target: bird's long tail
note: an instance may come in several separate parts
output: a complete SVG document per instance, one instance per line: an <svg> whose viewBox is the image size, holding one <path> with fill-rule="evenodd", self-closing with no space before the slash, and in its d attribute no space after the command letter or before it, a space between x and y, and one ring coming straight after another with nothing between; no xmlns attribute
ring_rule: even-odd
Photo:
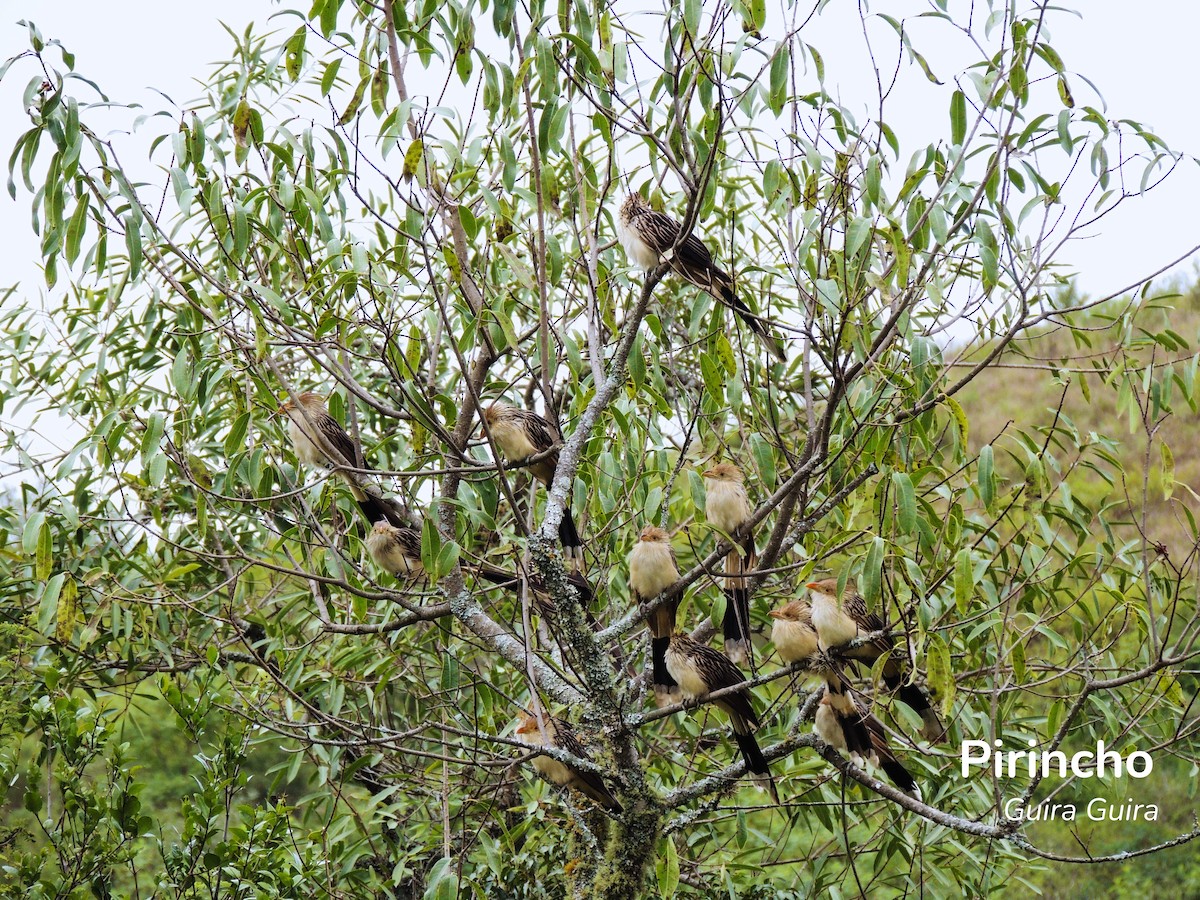
<svg viewBox="0 0 1200 900"><path fill-rule="evenodd" d="M651 637L651 647L652 667L651 674L656 703L660 708L671 705L678 700L680 692L678 684L668 671L666 664L666 654L670 639L669 632L665 637Z"/></svg>
<svg viewBox="0 0 1200 900"><path fill-rule="evenodd" d="M565 557L572 562L577 570L582 563L583 557L583 545L570 508L566 506L563 510L558 529L560 541Z"/></svg>
<svg viewBox="0 0 1200 900"><path fill-rule="evenodd" d="M748 543L739 554L736 550L725 557L725 593L727 600L722 625L725 653L730 660L737 664L752 664L752 645L750 637L750 596L749 579L743 574L753 569L755 557L753 543Z"/></svg>
<svg viewBox="0 0 1200 900"><path fill-rule="evenodd" d="M780 362L786 362L786 354L780 341L772 332L764 320L753 312L746 303L737 296L731 284L721 284L720 289L720 298L724 304L734 311L751 330L771 354Z"/></svg>
<svg viewBox="0 0 1200 900"><path fill-rule="evenodd" d="M753 775L755 780L767 790L775 803L779 805L778 791L770 772L768 762L763 754L753 733L739 729L735 722L734 737L745 762L747 770Z"/></svg>
<svg viewBox="0 0 1200 900"><path fill-rule="evenodd" d="M945 739L947 732L926 691L916 684L905 683L903 675L898 672L890 673L885 669L884 680L889 689L897 692L899 699L920 715L923 721L923 725L919 733L921 737L933 743L941 742Z"/></svg>

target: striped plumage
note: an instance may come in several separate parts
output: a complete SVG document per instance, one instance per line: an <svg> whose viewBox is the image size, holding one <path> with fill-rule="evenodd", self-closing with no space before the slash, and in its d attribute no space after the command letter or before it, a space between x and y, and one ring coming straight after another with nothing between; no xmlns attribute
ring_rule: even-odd
<svg viewBox="0 0 1200 900"><path fill-rule="evenodd" d="M654 526L645 526L641 532L638 541L628 556L629 582L633 600L640 605L652 601L680 578L669 534L664 530ZM677 699L680 690L666 667L666 653L674 628L679 601L675 599L661 604L648 616L648 624L651 634L651 653L652 661L651 678L656 702L660 707L669 705Z"/></svg>
<svg viewBox="0 0 1200 900"><path fill-rule="evenodd" d="M620 812L622 807L599 775L572 767L548 756L539 756L532 761L535 769L554 784L571 788L582 793L611 811ZM568 724L558 719L544 716L540 725L536 717L523 711L518 720L516 736L519 741L533 748L552 746L565 751L579 759L590 760L590 755Z"/></svg>
<svg viewBox="0 0 1200 900"><path fill-rule="evenodd" d="M847 691L841 690L828 682L815 716L814 729L819 736L833 747L849 755L861 767L866 761L879 766L899 789L915 797L920 798L919 788L914 778L895 756L890 747L882 724L872 715L861 707Z"/></svg>
<svg viewBox="0 0 1200 900"><path fill-rule="evenodd" d="M378 485L354 478L344 471L345 465L357 469L370 469L359 447L342 426L328 411L324 396L313 392L304 392L280 405L278 412L287 416L287 431L298 461L306 465L333 468L349 487L353 496L370 523L385 520L397 528L407 527L404 515L394 502L383 497ZM337 456L331 455L326 448L333 451Z"/></svg>
<svg viewBox="0 0 1200 900"><path fill-rule="evenodd" d="M724 558L726 605L722 626L726 653L733 662L743 664L752 661L752 646L750 636L750 583L745 574L755 568L757 559L753 532L747 531L734 551ZM733 536L748 520L752 513L741 470L731 463L718 463L703 473L706 494L705 509L708 522L724 533Z"/></svg>
<svg viewBox="0 0 1200 900"><path fill-rule="evenodd" d="M681 633L675 633L670 640L665 659L667 669L678 684L684 700L695 700L707 694L739 684L745 680L737 666L722 653ZM749 772L766 788L775 802L779 802L778 792L770 773L768 763L753 734L761 724L749 688L742 689L709 701L729 715L735 738Z"/></svg>
<svg viewBox="0 0 1200 900"><path fill-rule="evenodd" d="M518 465L530 457L551 451L543 458L525 466L536 479L547 487L552 483L559 460L558 450L554 449L560 440L557 430L550 422L535 413L496 400L483 412L488 431L506 460ZM568 497L559 526L559 538L566 557L581 564L583 549L570 507Z"/></svg>
<svg viewBox="0 0 1200 900"><path fill-rule="evenodd" d="M779 361L785 361L786 357L778 340L763 321L736 294L731 277L716 265L708 248L694 233L689 235L670 257L666 256L679 238L680 224L669 216L651 208L637 192L631 192L621 206L618 215L618 237L630 262L647 271L666 261L675 273L713 297L736 313Z"/></svg>
<svg viewBox="0 0 1200 900"><path fill-rule="evenodd" d="M366 549L378 567L399 579L417 578L425 573L421 558L421 535L416 529L408 527L398 528L382 520L375 523L365 541Z"/></svg>
<svg viewBox="0 0 1200 900"><path fill-rule="evenodd" d="M821 650L841 649L860 636L883 630L885 623L867 608L865 601L857 592L848 588L839 598L836 578L806 584L811 593L811 616ZM920 735L926 739L935 742L945 738L946 730L926 693L920 686L906 682L904 663L895 650L892 638L886 635L871 642L845 652L846 656L872 666L882 655L886 657L883 672L884 682L890 690L897 692L899 699L916 711L924 722Z"/></svg>

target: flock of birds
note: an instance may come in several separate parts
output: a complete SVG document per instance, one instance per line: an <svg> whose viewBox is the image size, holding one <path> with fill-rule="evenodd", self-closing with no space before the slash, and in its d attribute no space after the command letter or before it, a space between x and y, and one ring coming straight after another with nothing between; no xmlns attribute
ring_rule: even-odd
<svg viewBox="0 0 1200 900"><path fill-rule="evenodd" d="M681 579L668 531L650 524L643 528L627 560L631 597L645 612L651 643L649 682L658 706L710 703L727 714L747 771L779 802L777 787L755 735L762 723L740 665L751 660L751 582L757 564L750 503L740 468L725 461L704 471L706 521L729 543L721 579L727 600L722 623L724 653L677 629L678 598L669 591ZM884 685L922 718L921 738L943 741L946 732L926 691L912 681L906 657L899 651L881 619L870 611L860 595L830 579L808 583L809 596L770 611L771 638L781 662L816 674L824 684L813 722L822 740L859 762L877 765L899 789L919 797L917 782L892 753L884 726L860 699L866 695L847 677L851 664L873 667L880 658ZM422 577L421 536L402 507L369 481L351 473L370 470L359 446L329 412L324 397L310 391L292 397L280 406L296 458L303 464L331 469L342 476L372 527L364 542L369 555L378 568L405 582ZM706 246L692 234L679 241L680 225L632 192L619 210L619 237L629 259L646 270L667 262L675 272L734 311L777 359L785 359L782 347L767 323L736 296L730 276L716 266ZM483 435L510 466L522 468L548 488L558 467L559 433L547 418L498 400L483 410ZM545 714L537 705L533 713L522 710L515 729L516 739L532 748L554 747L577 759L591 761L586 747L565 720ZM547 755L535 756L533 767L551 782L577 790L612 812L622 807L600 774ZM560 521L559 536L572 585L587 616L594 591L581 573L584 544L568 504ZM537 609L553 611L554 601L535 577L524 578ZM474 571L496 584L521 583L514 574L485 564Z"/></svg>

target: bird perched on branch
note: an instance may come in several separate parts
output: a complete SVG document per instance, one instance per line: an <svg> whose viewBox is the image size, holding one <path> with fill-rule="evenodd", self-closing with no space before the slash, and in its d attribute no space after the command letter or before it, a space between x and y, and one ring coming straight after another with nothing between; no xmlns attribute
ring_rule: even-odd
<svg viewBox="0 0 1200 900"><path fill-rule="evenodd" d="M882 724L854 700L834 663L821 652L809 605L802 600L795 600L768 613L773 619L772 640L783 662L804 664L821 676L825 685L823 695L816 712L814 729L826 742L852 757L861 765L864 760L879 765L899 789L919 797L916 782L891 751Z"/></svg>
<svg viewBox="0 0 1200 900"><path fill-rule="evenodd" d="M633 598L639 605L653 601L665 590L679 580L679 573L668 533L660 528L650 525L642 529L638 540L628 556L629 583ZM677 598L659 604L648 616L648 624L651 634L651 680L657 705L661 707L670 705L678 699L679 687L666 666L666 653L674 628L679 602Z"/></svg>
<svg viewBox="0 0 1200 900"><path fill-rule="evenodd" d="M692 233L671 253L680 233L680 225L672 217L654 210L637 192L631 192L620 207L618 217L618 238L630 262L645 270L650 270L662 263L669 263L673 271L685 280L709 294L738 315L778 361L786 361L786 356L779 341L771 332L764 320L753 312L736 294L731 277L716 265L708 247Z"/></svg>
<svg viewBox="0 0 1200 900"><path fill-rule="evenodd" d="M383 520L398 528L408 528L406 518L395 502L383 497L378 485L360 478L348 469L370 470L359 447L342 426L328 411L325 398L313 391L298 394L295 401L289 399L278 408L278 412L287 416L288 434L298 461L307 465L333 468L336 474L349 486L351 493L370 524Z"/></svg>
<svg viewBox="0 0 1200 900"><path fill-rule="evenodd" d="M621 805L598 774L573 767L549 756L538 756L533 761L534 768L546 778L555 784L571 788L582 793L611 811L616 812L623 811ZM540 725L536 716L522 710L516 729L516 739L533 748L556 747L569 753L578 759L591 761L589 754L567 723L549 716L544 716Z"/></svg>
<svg viewBox="0 0 1200 900"><path fill-rule="evenodd" d="M753 570L757 563L754 536L748 529L734 549L724 558L725 592L728 600L722 622L725 652L733 662L741 664L751 661L752 649L750 634L750 579L744 574ZM706 495L705 507L707 521L719 530L732 537L750 518L752 510L743 481L743 474L737 466L730 463L719 463L703 472Z"/></svg>
<svg viewBox="0 0 1200 900"><path fill-rule="evenodd" d="M666 667L678 685L684 700L693 701L719 690L737 685L745 680L741 672L724 654L681 633L675 633L671 638L666 654ZM729 715L733 729L734 737L745 762L746 768L768 791L775 803L779 803L778 793L770 772L768 763L753 734L761 723L754 706L750 690L745 687L709 701Z"/></svg>
<svg viewBox="0 0 1200 900"><path fill-rule="evenodd" d="M811 610L808 604L802 600L794 600L777 609L771 610L767 614L774 620L772 624L771 639L783 662L791 664L800 663L810 664L820 653L817 635L812 623Z"/></svg>
<svg viewBox="0 0 1200 900"><path fill-rule="evenodd" d="M497 400L485 410L484 417L487 426L484 436L489 432L506 461L525 466L536 479L548 488L552 483L559 460L558 446L560 438L556 428L548 421L536 413L515 407ZM571 510L568 496L559 525L559 538L566 558L573 561L576 566L582 564L583 546ZM537 455L542 458L528 464L524 461Z"/></svg>
<svg viewBox="0 0 1200 900"><path fill-rule="evenodd" d="M851 756L860 767L864 761L879 766L899 789L919 799L920 791L914 778L892 752L883 727L879 720L861 707L848 691L842 690L827 682L825 690L815 715L814 730L826 743Z"/></svg>
<svg viewBox="0 0 1200 900"><path fill-rule="evenodd" d="M366 550L379 568L402 580L412 579L422 576L425 572L421 557L421 534L414 528L408 527L398 528L383 519L375 523L365 541Z"/></svg>
<svg viewBox="0 0 1200 900"><path fill-rule="evenodd" d="M882 656L886 657L883 670L884 682L890 690L897 692L900 699L920 715L924 723L920 731L921 736L935 743L945 737L946 731L927 694L920 686L908 683L905 677L905 666L895 649L893 639L887 635L852 648L847 648L856 638L885 630L884 622L867 608L865 601L857 592L849 588L839 596L837 579L832 578L806 584L811 593L811 617L821 650L841 651L844 656L871 665Z"/></svg>

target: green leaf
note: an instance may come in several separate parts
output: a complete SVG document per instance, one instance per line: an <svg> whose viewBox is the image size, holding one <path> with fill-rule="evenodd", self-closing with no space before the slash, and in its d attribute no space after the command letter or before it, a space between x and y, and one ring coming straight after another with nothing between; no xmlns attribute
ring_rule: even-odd
<svg viewBox="0 0 1200 900"><path fill-rule="evenodd" d="M960 616L967 613L970 601L974 593L974 578L972 557L969 549L964 548L958 552L956 558L954 576L954 584L956 608Z"/></svg>
<svg viewBox="0 0 1200 900"><path fill-rule="evenodd" d="M995 497L993 447L989 444L980 448L977 469L979 495L987 510L991 511Z"/></svg>
<svg viewBox="0 0 1200 900"><path fill-rule="evenodd" d="M763 485L769 490L773 490L777 480L774 451L770 443L757 432L752 432L749 439L751 451Z"/></svg>
<svg viewBox="0 0 1200 900"><path fill-rule="evenodd" d="M769 106L776 116L780 115L785 105L787 98L788 84L787 80L790 66L790 50L787 43L780 43L771 61L769 73Z"/></svg>
<svg viewBox="0 0 1200 900"><path fill-rule="evenodd" d="M680 866L673 838L668 836L662 840L665 847L664 857L661 864L656 867L659 892L659 897L670 898L675 895L680 879Z"/></svg>
<svg viewBox="0 0 1200 900"><path fill-rule="evenodd" d="M864 564L862 576L862 591L864 599L870 604L877 603L882 594L882 570L885 552L885 544L882 537L875 536L868 550Z"/></svg>
<svg viewBox="0 0 1200 900"><path fill-rule="evenodd" d="M237 416L223 444L225 456L230 457L245 450L245 444L250 418L250 412L246 411Z"/></svg>
<svg viewBox="0 0 1200 900"><path fill-rule="evenodd" d="M1170 500L1175 486L1175 469L1172 452L1165 441L1160 443L1161 473L1161 483L1164 500Z"/></svg>
<svg viewBox="0 0 1200 900"><path fill-rule="evenodd" d="M952 144L961 146L965 141L967 125L967 110L965 94L960 90L955 90L952 95L950 112L952 131Z"/></svg>
<svg viewBox="0 0 1200 900"><path fill-rule="evenodd" d="M438 553L434 580L438 580L450 572L457 563L461 553L461 548L454 540L443 543Z"/></svg>
<svg viewBox="0 0 1200 900"><path fill-rule="evenodd" d="M421 548L421 557L423 566L426 572L436 579L442 546L441 536L432 518L427 518L423 521Z"/></svg>
<svg viewBox="0 0 1200 900"><path fill-rule="evenodd" d="M38 622L38 630L41 634L48 635L54 634L60 594L65 578L65 573L61 572L52 577L46 584L39 601Z"/></svg>
<svg viewBox="0 0 1200 900"><path fill-rule="evenodd" d="M940 699L943 713L949 715L954 701L957 685L952 672L949 648L939 634L933 632L928 636L926 648L926 675L929 686Z"/></svg>
<svg viewBox="0 0 1200 900"><path fill-rule="evenodd" d="M46 512L38 510L28 516L24 525L22 540L22 549L25 555L33 557L39 545L41 528L46 524Z"/></svg>
<svg viewBox="0 0 1200 900"><path fill-rule="evenodd" d="M909 534L916 530L917 524L917 510L914 487L910 476L905 472L893 471L892 480L896 491L897 513L897 527L901 534Z"/></svg>
<svg viewBox="0 0 1200 900"><path fill-rule="evenodd" d="M35 557L35 580L42 581L48 578L53 568L53 535L49 523L43 520L37 532L37 543Z"/></svg>

